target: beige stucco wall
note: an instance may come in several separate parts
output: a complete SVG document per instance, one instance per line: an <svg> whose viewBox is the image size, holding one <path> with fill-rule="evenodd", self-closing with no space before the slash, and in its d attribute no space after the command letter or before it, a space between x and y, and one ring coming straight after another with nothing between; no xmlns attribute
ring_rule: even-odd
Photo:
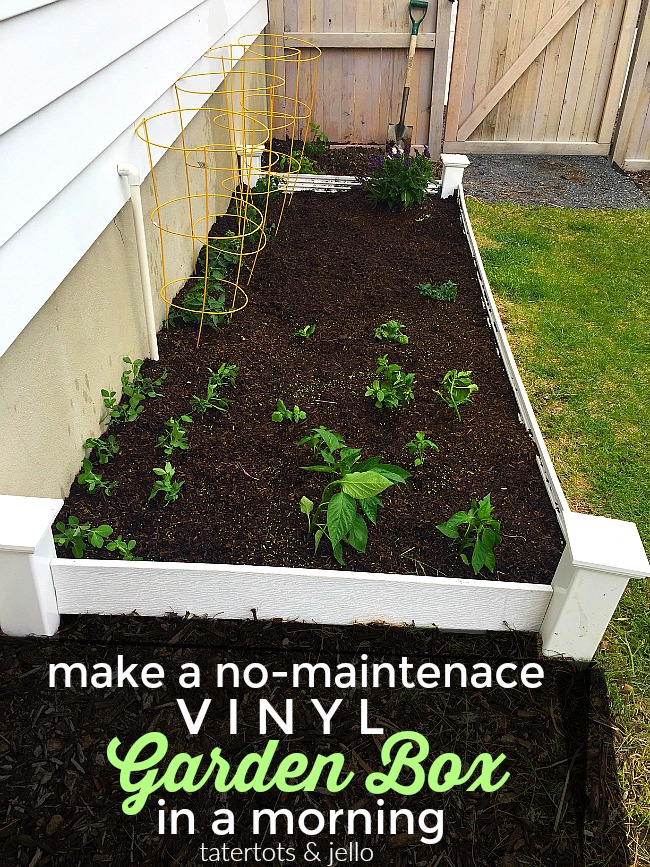
<svg viewBox="0 0 650 867"><path fill-rule="evenodd" d="M100 421L105 412L100 393L103 387L119 392L124 356L145 358L148 350L131 202L127 202L0 360L0 494L48 497L66 496L83 458L82 442L100 433ZM187 193L182 152L169 150L156 166L155 175L160 201ZM166 280L190 276L198 246L193 251L190 239L165 235ZM146 219L148 255L158 325L164 323L165 305L158 295L162 282L159 231ZM185 146L198 147L206 141L228 140L228 129L215 126L207 112L199 112L185 130ZM210 186L214 193L231 167L231 157L225 152L208 158L208 164L224 166L224 171L210 171ZM187 230L187 208L166 210L169 226ZM155 206L151 175L142 184L142 197L146 215ZM192 193L203 189L202 171L195 169L192 178ZM210 212L219 213L227 208L227 199L211 199ZM222 105L224 96L218 94L208 105Z"/></svg>

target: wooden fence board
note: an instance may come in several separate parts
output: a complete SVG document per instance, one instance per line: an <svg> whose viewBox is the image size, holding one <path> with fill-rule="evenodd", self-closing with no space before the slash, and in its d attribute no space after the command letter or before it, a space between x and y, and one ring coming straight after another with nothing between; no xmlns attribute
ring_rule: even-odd
<svg viewBox="0 0 650 867"><path fill-rule="evenodd" d="M644 0L640 15L636 43L632 57L612 150L613 161L618 165L629 170L650 170L650 5L648 0Z"/></svg>

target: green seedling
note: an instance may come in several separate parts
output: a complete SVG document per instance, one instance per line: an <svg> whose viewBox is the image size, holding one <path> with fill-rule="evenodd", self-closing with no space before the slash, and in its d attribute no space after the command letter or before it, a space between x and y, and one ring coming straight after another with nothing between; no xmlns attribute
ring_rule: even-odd
<svg viewBox="0 0 650 867"><path fill-rule="evenodd" d="M294 406L292 410L287 407L281 399L277 399L276 410L272 413L271 420L274 422L280 423L286 420L296 424L306 419L306 413L297 406Z"/></svg>
<svg viewBox="0 0 650 867"><path fill-rule="evenodd" d="M187 438L187 430L181 426L181 423L189 424L193 422L192 416L184 415L177 419L171 418L164 424L167 428L167 433L160 435L157 442L157 447L162 448L166 455L171 455L174 449L189 450L189 444Z"/></svg>
<svg viewBox="0 0 650 867"><path fill-rule="evenodd" d="M201 321L201 311L204 310L203 324L217 331L225 317L223 313L225 305L225 293L222 289L220 283L208 280L208 287L204 297L204 279L200 277L193 287L187 291L182 301L178 302L180 306L169 307L168 320L170 327L177 327L185 325L199 325Z"/></svg>
<svg viewBox="0 0 650 867"><path fill-rule="evenodd" d="M437 529L447 537L457 549L463 564L470 565L470 559L467 552L471 551L471 566L476 576L484 566L493 573L496 567L493 548L501 542L500 533L500 522L493 517L493 508L491 504L491 495L487 494L481 501L472 500L470 510L457 512L444 524L437 525Z"/></svg>
<svg viewBox="0 0 650 867"><path fill-rule="evenodd" d="M166 462L164 468L153 468L153 473L159 477L155 481L148 499L148 502L155 498L159 493L163 493L165 506L179 498L180 489L185 484L183 482L172 481L176 471L170 462Z"/></svg>
<svg viewBox="0 0 650 867"><path fill-rule="evenodd" d="M444 377L441 384L441 391L435 391L448 406L454 410L459 421L461 418L458 406L471 401L472 394L478 391L478 386L470 380L472 371L458 371L454 369L447 372Z"/></svg>
<svg viewBox="0 0 650 867"><path fill-rule="evenodd" d="M113 532L113 528L109 525L102 525L92 529L89 522L81 524L76 516L70 516L66 522L58 521L55 526L57 531L53 537L57 545L64 548L71 547L74 558L82 558L88 544L96 548L102 548L106 540Z"/></svg>
<svg viewBox="0 0 650 867"><path fill-rule="evenodd" d="M300 150L294 150L289 158L286 154L279 154L278 165L278 171L283 172L287 171L302 174L322 174L315 165L306 153L301 154Z"/></svg>
<svg viewBox="0 0 650 867"><path fill-rule="evenodd" d="M327 135L321 131L320 126L310 122L309 129L311 136L311 141L306 141L304 147L305 153L310 157L324 156L330 145L330 141Z"/></svg>
<svg viewBox="0 0 650 867"><path fill-rule="evenodd" d="M102 438L89 438L84 443L84 449L90 450L94 449L98 460L100 464L107 464L115 455L119 453L119 447L116 442L115 437L111 435L105 440Z"/></svg>
<svg viewBox="0 0 650 867"><path fill-rule="evenodd" d="M122 400L117 403L115 391L101 390L104 405L108 410L109 425L114 422L134 422L143 411L146 398L154 398L162 396L157 390L168 376L166 370L156 379L142 376L141 368L144 363L142 359L131 360L127 355L122 359L129 367L121 374Z"/></svg>
<svg viewBox="0 0 650 867"><path fill-rule="evenodd" d="M191 398L191 403L194 409L200 414L204 414L209 410L215 410L221 412L226 412L232 400L221 396L220 391L223 387L234 387L235 383L235 379L239 369L237 365L231 365L223 363L216 372L209 368L210 376L208 380L206 398L201 398L195 395Z"/></svg>
<svg viewBox="0 0 650 867"><path fill-rule="evenodd" d="M84 459L82 463L82 471L77 477L77 481L81 487L87 487L89 493L94 493L96 490L104 492L106 496L110 496L111 490L117 486L117 482L106 483L100 474L96 474L93 470L90 460Z"/></svg>
<svg viewBox="0 0 650 867"><path fill-rule="evenodd" d="M430 282L418 284L419 293L423 297L444 301L455 301L457 298L457 284L450 280L444 283L436 285L430 283Z"/></svg>
<svg viewBox="0 0 650 867"><path fill-rule="evenodd" d="M143 559L134 555L133 551L136 545L136 540L131 540L127 541L122 539L122 535L118 535L115 540L111 540L106 543L106 549L112 552L117 551L123 561L139 561Z"/></svg>
<svg viewBox="0 0 650 867"><path fill-rule="evenodd" d="M310 324L311 325L306 325L302 328L296 330L293 334L293 336L305 341L309 339L314 333L316 329L316 325Z"/></svg>
<svg viewBox="0 0 650 867"><path fill-rule="evenodd" d="M380 409L394 409L414 399L413 385L415 380L415 375L411 373L403 373L400 364L389 364L387 356L378 358L376 371L377 377L366 390L365 395L371 397L375 400L375 406Z"/></svg>
<svg viewBox="0 0 650 867"><path fill-rule="evenodd" d="M409 451L414 460L413 462L416 467L422 466L427 461L427 451L432 451L439 452L439 448L434 442L427 438L425 432L418 431L415 435L414 439L406 443L404 447Z"/></svg>
<svg viewBox="0 0 650 867"><path fill-rule="evenodd" d="M361 449L347 447L339 434L319 426L300 441L299 445L308 445L320 454L323 464L300 467L304 470L328 474L331 478L323 491L318 505L304 495L300 502L301 512L307 516L309 534L314 536L314 549L316 554L323 537L329 540L334 558L344 566L343 544L347 544L360 553L364 553L367 545L368 531L367 521L376 526L378 508L384 504L379 495L392 485L405 482L411 475L401 467L382 463L382 458L377 456L361 461Z"/></svg>
<svg viewBox="0 0 650 867"><path fill-rule="evenodd" d="M375 338L381 340L387 340L395 342L399 344L407 344L409 340L406 334L403 333L404 326L396 320L389 320L375 329L374 334Z"/></svg>

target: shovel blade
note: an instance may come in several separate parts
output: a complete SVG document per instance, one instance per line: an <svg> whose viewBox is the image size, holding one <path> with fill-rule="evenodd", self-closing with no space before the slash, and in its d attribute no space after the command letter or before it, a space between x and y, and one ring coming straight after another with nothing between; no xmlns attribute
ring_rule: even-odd
<svg viewBox="0 0 650 867"><path fill-rule="evenodd" d="M404 151L411 146L413 127L411 126L402 126L401 129L399 124L389 124L387 136L387 141L389 145L393 143L399 150Z"/></svg>

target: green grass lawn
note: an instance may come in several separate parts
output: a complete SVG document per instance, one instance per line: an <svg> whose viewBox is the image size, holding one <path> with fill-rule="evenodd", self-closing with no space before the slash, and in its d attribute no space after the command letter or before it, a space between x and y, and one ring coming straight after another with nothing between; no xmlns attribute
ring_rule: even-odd
<svg viewBox="0 0 650 867"><path fill-rule="evenodd" d="M650 240L650 211L597 211L498 205L469 200L468 207L485 266L522 376L560 479L572 508L636 522L645 545L650 552ZM629 585L596 659L607 678L611 703L620 730L617 745L622 788L626 792L627 824L633 863L650 863L650 582L635 582Z"/></svg>

